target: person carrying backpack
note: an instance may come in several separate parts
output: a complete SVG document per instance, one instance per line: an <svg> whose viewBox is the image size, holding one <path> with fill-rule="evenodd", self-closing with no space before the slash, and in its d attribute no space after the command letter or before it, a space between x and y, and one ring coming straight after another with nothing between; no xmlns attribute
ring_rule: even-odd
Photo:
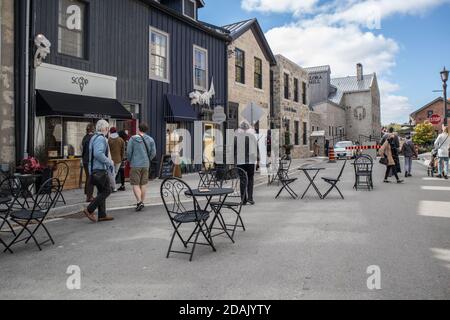
<svg viewBox="0 0 450 320"><path fill-rule="evenodd" d="M138 130L138 134L132 137L129 141L127 149L127 157L131 167L130 178L130 182L137 201L136 211L143 211L149 177L151 161L156 157L156 148L154 139L147 135L146 133L149 129L145 123L141 123Z"/></svg>

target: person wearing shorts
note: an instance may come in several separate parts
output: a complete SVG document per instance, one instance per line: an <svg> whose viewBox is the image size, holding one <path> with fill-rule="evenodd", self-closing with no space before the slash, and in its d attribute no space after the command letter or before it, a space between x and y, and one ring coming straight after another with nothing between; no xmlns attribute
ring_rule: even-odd
<svg viewBox="0 0 450 320"><path fill-rule="evenodd" d="M127 150L127 157L131 167L130 178L130 182L137 201L136 211L143 211L146 196L147 186L149 182L149 170L151 162L156 156L156 148L154 140L146 134L148 127L145 123L141 123L138 130L138 134L130 139Z"/></svg>

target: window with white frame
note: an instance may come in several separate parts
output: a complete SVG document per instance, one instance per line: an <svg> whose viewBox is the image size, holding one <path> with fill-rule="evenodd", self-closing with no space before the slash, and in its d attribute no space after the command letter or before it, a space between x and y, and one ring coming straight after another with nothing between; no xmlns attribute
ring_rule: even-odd
<svg viewBox="0 0 450 320"><path fill-rule="evenodd" d="M85 2L73 0L59 0L58 27L58 53L80 58L85 58L86 54L85 46L86 38L85 21L87 6Z"/></svg>
<svg viewBox="0 0 450 320"><path fill-rule="evenodd" d="M208 91L208 51L205 49L194 45L194 89L204 91Z"/></svg>
<svg viewBox="0 0 450 320"><path fill-rule="evenodd" d="M156 80L168 82L169 80L169 35L166 33L156 29L150 27L150 78Z"/></svg>
<svg viewBox="0 0 450 320"><path fill-rule="evenodd" d="M183 15L190 18L194 20L196 20L196 16L197 8L196 0L183 0Z"/></svg>

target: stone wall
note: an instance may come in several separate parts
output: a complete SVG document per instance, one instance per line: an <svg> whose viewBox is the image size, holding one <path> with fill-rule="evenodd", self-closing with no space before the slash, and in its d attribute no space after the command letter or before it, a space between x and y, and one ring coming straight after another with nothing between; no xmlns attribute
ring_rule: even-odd
<svg viewBox="0 0 450 320"><path fill-rule="evenodd" d="M260 129L269 129L268 117L270 113L270 63L265 57L265 55L258 42L252 29L250 29L229 45L229 50L234 51L236 47L245 52L245 84L235 82L236 77L235 68L235 55L231 55L228 62L229 96L228 98L230 103L239 103L239 122L243 120L241 113L246 108L249 103L253 102L264 108L264 114L260 121ZM262 90L254 87L254 57L261 59L263 69Z"/></svg>
<svg viewBox="0 0 450 320"><path fill-rule="evenodd" d="M343 128L348 131L347 124L346 113L345 109L341 107L330 102L324 102L313 107L314 111L320 114L322 123L321 123L320 127L324 130L326 135L326 139L331 140L336 137L336 128Z"/></svg>
<svg viewBox="0 0 450 320"><path fill-rule="evenodd" d="M0 0L0 13L1 17L0 36L0 119L0 163L15 163L15 142L14 119L14 0Z"/></svg>
<svg viewBox="0 0 450 320"><path fill-rule="evenodd" d="M287 119L289 123L290 140L294 148L292 155L294 159L310 157L310 143L309 139L311 127L309 115L310 110L307 104L302 104L302 82L308 84L308 75L306 71L293 62L280 55L276 55L277 66L272 67L273 75L274 106L275 120L275 127L280 129L281 145L285 144L284 138L286 130L285 123ZM284 73L289 74L289 80L290 86L289 99L286 99L284 93ZM298 91L298 102L294 101L294 78L298 79L299 86ZM298 145L295 145L295 124L297 121L299 125L298 140ZM306 123L306 144L303 144L303 123Z"/></svg>

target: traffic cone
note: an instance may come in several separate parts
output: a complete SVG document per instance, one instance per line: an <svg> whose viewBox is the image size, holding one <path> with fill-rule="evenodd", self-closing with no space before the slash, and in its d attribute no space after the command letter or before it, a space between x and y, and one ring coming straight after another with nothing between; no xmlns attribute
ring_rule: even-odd
<svg viewBox="0 0 450 320"><path fill-rule="evenodd" d="M336 163L336 157L334 149L334 147L330 147L329 150L329 163Z"/></svg>

